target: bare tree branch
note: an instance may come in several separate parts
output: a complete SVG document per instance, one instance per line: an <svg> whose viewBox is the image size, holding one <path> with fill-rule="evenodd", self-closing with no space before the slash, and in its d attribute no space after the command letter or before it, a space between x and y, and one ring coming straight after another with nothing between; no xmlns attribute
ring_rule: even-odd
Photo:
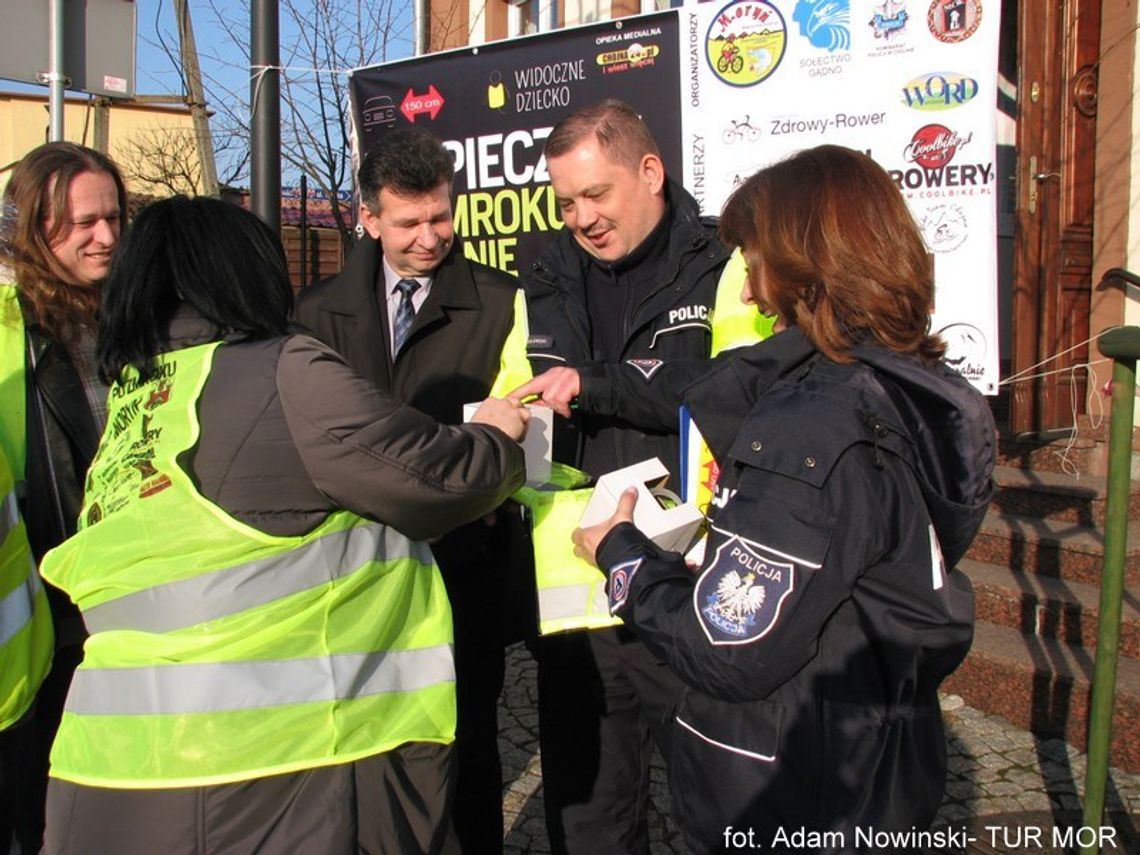
<svg viewBox="0 0 1140 855"><path fill-rule="evenodd" d="M411 35L407 4L398 0L280 0L281 58L281 149L286 184L306 174L310 185L333 200L352 186L352 167L348 141L350 129L348 70L385 61L395 51L404 56L411 52ZM250 139L249 15L247 5L208 0L208 24L223 36L202 52L203 75L212 119L220 179L225 184L247 183ZM332 208L339 229L346 235L352 230L353 211Z"/></svg>
<svg viewBox="0 0 1140 855"><path fill-rule="evenodd" d="M128 182L146 196L164 197L177 194L198 195L202 190L202 177L194 129L153 126L134 131L131 136L116 145L114 157Z"/></svg>

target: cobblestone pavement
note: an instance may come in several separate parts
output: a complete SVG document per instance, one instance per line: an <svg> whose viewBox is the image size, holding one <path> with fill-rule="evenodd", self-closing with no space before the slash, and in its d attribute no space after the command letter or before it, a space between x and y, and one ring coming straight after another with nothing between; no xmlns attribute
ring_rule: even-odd
<svg viewBox="0 0 1140 855"><path fill-rule="evenodd" d="M945 800L933 827L956 830L948 837L954 842L940 853L1063 853L1065 847L1051 847L1053 823L1079 825L1086 767L1085 756L1061 740L1041 740L1001 719L966 706L958 696L944 696L943 706L948 736L948 780ZM545 831L538 749L536 666L526 649L519 645L510 651L500 715L500 738L507 789L504 797L505 851L514 855L551 852ZM1111 770L1105 809L1117 818L1116 847L1106 845L1103 852L1140 853L1140 840L1134 831L1140 820L1140 775ZM652 855L686 855L689 851L671 819L665 773L659 757L652 766L650 830Z"/></svg>

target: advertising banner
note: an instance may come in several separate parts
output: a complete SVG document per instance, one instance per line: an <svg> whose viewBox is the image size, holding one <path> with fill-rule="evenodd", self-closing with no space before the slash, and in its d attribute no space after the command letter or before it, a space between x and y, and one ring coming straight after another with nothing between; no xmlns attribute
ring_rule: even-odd
<svg viewBox="0 0 1140 855"><path fill-rule="evenodd" d="M995 0L743 0L688 5L681 10L685 63L682 110L685 151L684 183L709 212L718 212L732 190L756 170L798 150L828 142L865 151L888 171L908 202L935 261L936 305L933 326L950 344L947 360L983 392L996 395L998 378L996 221L995 110L1000 3Z"/></svg>
<svg viewBox="0 0 1140 855"><path fill-rule="evenodd" d="M995 121L1000 0L712 0L668 11L446 52L354 71L350 78L356 153L366 150L387 132L410 123L427 126L443 139L456 158L456 227L471 257L514 274L530 265L560 222L541 151L546 136L561 118L604 97L621 97L641 113L661 147L667 171L695 195L706 214L715 215L736 186L755 171L795 151L828 142L865 151L887 170L907 200L932 254L937 292L933 326L949 343L948 361L984 393L996 395L998 382Z"/></svg>
<svg viewBox="0 0 1140 855"><path fill-rule="evenodd" d="M680 101L677 13L667 12L446 52L354 71L350 81L356 152L365 151L393 129L414 124L430 128L454 154L456 165L456 231L463 237L468 257L512 273L525 269L540 255L550 233L562 227L542 156L545 138L559 120L583 107L611 96L623 99L644 115L671 174L681 175L681 115L675 107Z"/></svg>

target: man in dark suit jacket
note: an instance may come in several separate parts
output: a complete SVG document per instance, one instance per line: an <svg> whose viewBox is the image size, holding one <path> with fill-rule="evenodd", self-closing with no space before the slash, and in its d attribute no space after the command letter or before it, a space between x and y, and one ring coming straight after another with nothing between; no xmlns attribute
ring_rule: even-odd
<svg viewBox="0 0 1140 855"><path fill-rule="evenodd" d="M357 177L361 196L360 222L368 234L353 250L342 273L300 293L295 315L314 335L336 349L357 372L397 398L446 423L461 422L463 404L506 393L527 378L525 304L515 278L466 258L453 230L451 189L454 171L451 156L436 138L416 128L391 133L365 155ZM501 768L497 747L497 699L503 683L504 647L522 617L534 618L533 603L507 602L506 574L526 575L519 565L531 553L519 517L501 508L495 518L476 522L455 531L433 545L453 606L458 713L456 748L458 771L453 817L460 845L469 854L502 851Z"/></svg>

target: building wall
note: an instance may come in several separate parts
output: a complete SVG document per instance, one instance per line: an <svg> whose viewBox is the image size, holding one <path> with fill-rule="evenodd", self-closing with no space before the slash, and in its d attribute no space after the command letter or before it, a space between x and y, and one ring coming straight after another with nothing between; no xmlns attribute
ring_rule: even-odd
<svg viewBox="0 0 1140 855"><path fill-rule="evenodd" d="M1097 285L1106 270L1117 267L1140 270L1140 218L1132 213L1140 199L1140 153L1134 150L1133 139L1140 139L1140 105L1137 98L1140 73L1136 29L1140 22L1140 7L1135 0L1102 0L1102 21L1098 78L1096 173L1092 285L1093 289L1090 334L1094 337L1106 328L1120 324L1140 324L1140 292L1132 288L1127 295L1116 289L1098 290ZM1096 388L1102 388L1111 376L1111 365L1095 364ZM1100 359L1100 353L1093 347L1090 353L1090 363Z"/></svg>
<svg viewBox="0 0 1140 855"><path fill-rule="evenodd" d="M113 102L108 111L108 153L121 167L131 194L167 196L175 192L195 192L190 182L197 170L198 158L193 143L193 123L188 109L180 106L128 105ZM28 151L49 140L48 101L46 97L13 93L0 93L0 190L6 185L11 167ZM93 102L86 98L67 99L64 108L64 139L96 148L96 117ZM163 171L173 186L162 187L146 178L164 158L169 160Z"/></svg>
<svg viewBox="0 0 1140 855"><path fill-rule="evenodd" d="M486 43L549 28L547 23L552 17L551 3L556 4L552 14L560 28L631 16L659 8L670 8L670 0L656 0L646 3L641 0L519 0L519 9L513 9L513 0L431 0L432 33L431 44L433 51ZM521 25L516 24L514 32L511 25L512 11Z"/></svg>
<svg viewBox="0 0 1140 855"><path fill-rule="evenodd" d="M1140 26L1140 4L1135 0L1103 0L1097 111L1096 202L1094 217L1094 251L1090 335L1095 337L1106 328L1120 324L1140 325L1140 289L1129 287L1123 292L1117 289L1098 290L1097 285L1106 270L1120 267L1140 273L1140 212L1140 166L1140 153L1132 141L1140 139L1140 54L1137 48L1137 30ZM1112 366L1093 345L1089 356L1096 377L1094 390L1104 389L1111 378ZM1140 424L1139 408L1133 424ZM1090 415L1097 411L1090 403Z"/></svg>
<svg viewBox="0 0 1140 855"><path fill-rule="evenodd" d="M430 33L429 42L431 51L435 52L502 39L507 36L508 4L503 0L430 0Z"/></svg>

